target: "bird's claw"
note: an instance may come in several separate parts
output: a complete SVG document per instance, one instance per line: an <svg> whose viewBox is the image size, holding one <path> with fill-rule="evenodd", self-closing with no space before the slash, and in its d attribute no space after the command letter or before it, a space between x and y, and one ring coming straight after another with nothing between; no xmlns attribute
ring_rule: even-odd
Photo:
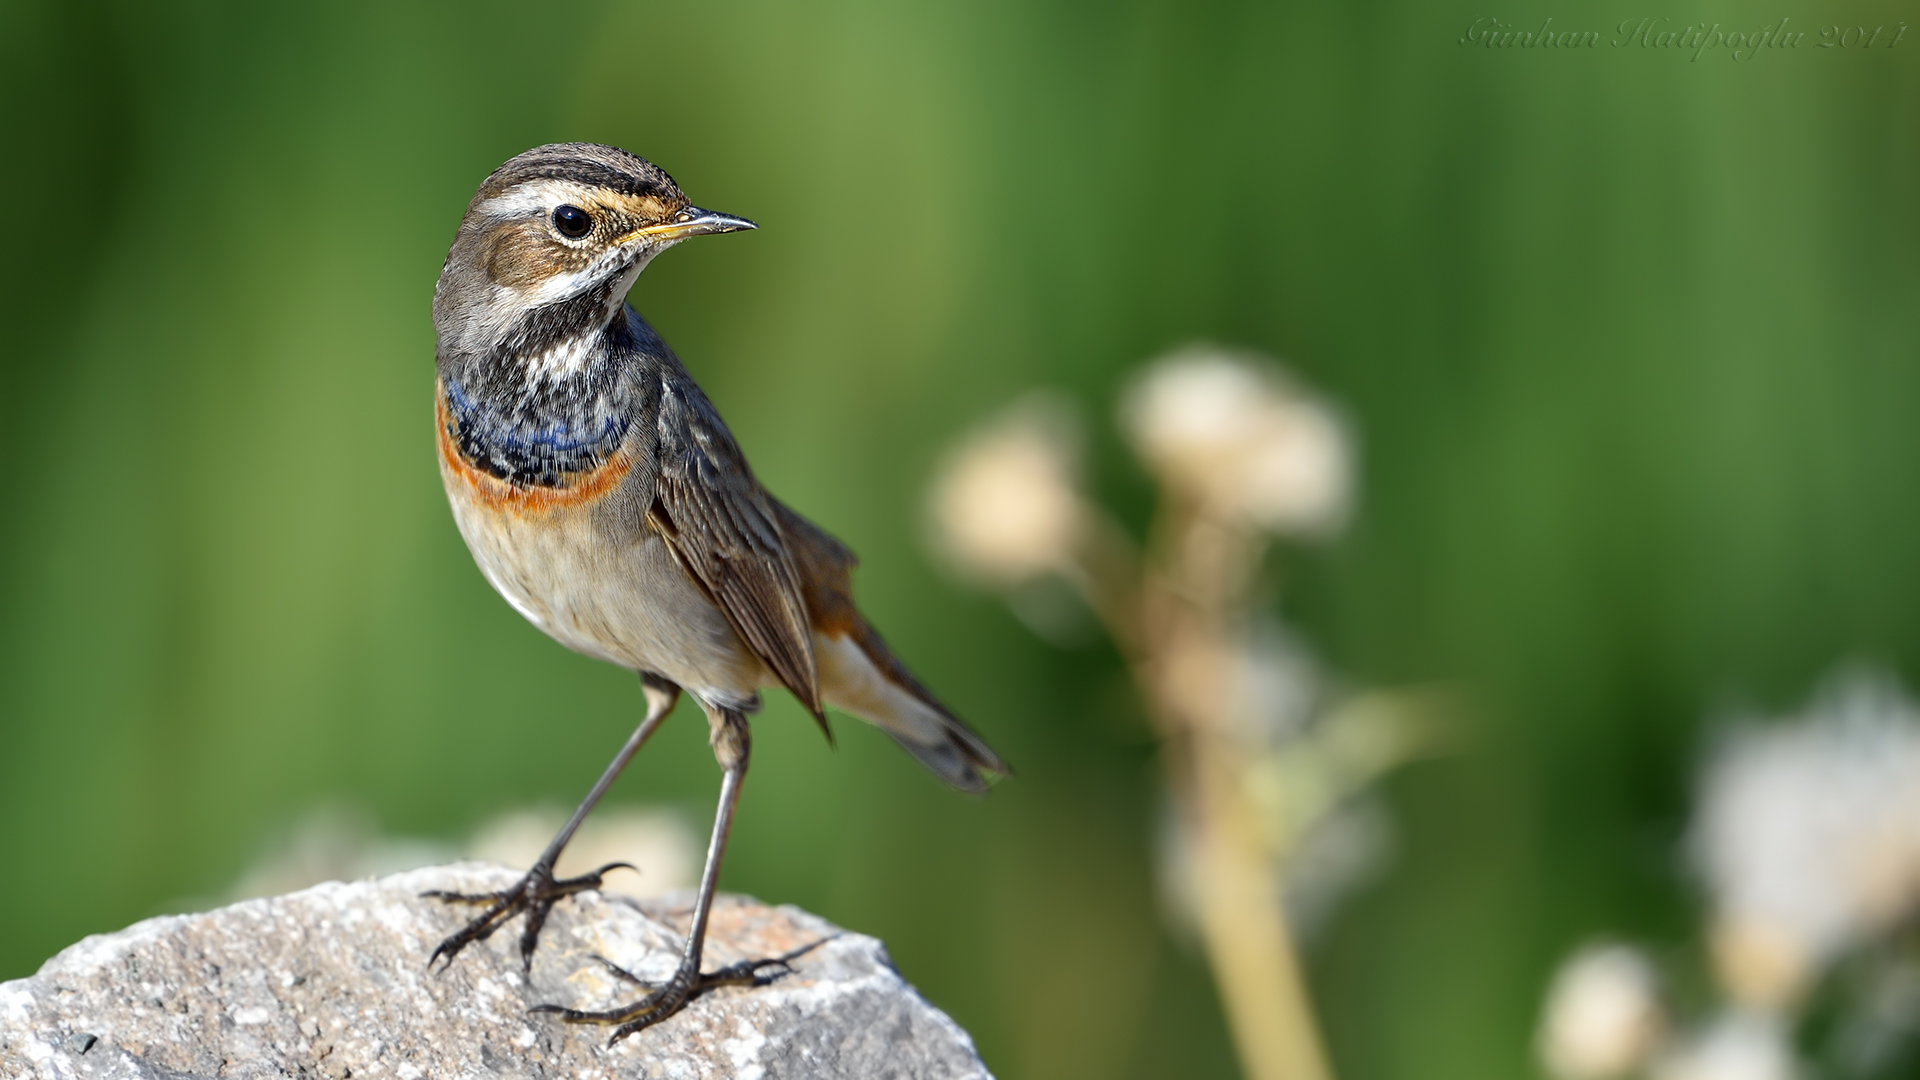
<svg viewBox="0 0 1920 1080"><path fill-rule="evenodd" d="M663 984L643 980L603 957L594 957L616 977L650 991L637 1002L607 1010L579 1010L557 1005L544 1004L531 1008L529 1012L555 1015L565 1023L618 1024L608 1041L609 1048L631 1035L669 1018L697 998L719 987L763 985L793 971L786 957L743 961L706 973L696 973L684 966ZM761 970L778 967L779 973L762 977Z"/></svg>
<svg viewBox="0 0 1920 1080"><path fill-rule="evenodd" d="M579 892L602 888L604 874L618 868L635 869L628 862L611 862L587 874L565 879L553 879L550 866L536 865L515 885L497 892L471 894L444 890L431 890L421 893L422 897L453 903L488 905L486 909L460 930L440 942L429 958L428 967L444 959L441 970L445 970L466 946L487 938L518 914L527 916L519 944L524 969L529 970L540 933L553 906L561 899Z"/></svg>

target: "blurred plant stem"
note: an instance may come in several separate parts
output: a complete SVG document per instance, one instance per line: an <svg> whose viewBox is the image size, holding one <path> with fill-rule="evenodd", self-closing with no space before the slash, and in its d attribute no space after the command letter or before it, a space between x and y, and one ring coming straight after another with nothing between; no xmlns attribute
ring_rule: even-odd
<svg viewBox="0 0 1920 1080"><path fill-rule="evenodd" d="M1330 537L1347 518L1353 487L1352 451L1338 415L1264 357L1198 346L1151 364L1121 402L1121 426L1160 486L1160 507L1144 549L1079 487L1077 427L1067 406L1047 394L1029 395L958 443L929 492L934 540L957 569L980 582L1004 588L1050 575L1066 580L1096 614L1124 655L1160 738L1174 834L1160 865L1173 907L1198 925L1245 1074L1252 1080L1331 1080L1307 991L1287 904L1337 892L1341 871L1326 870L1336 815L1374 779L1428 747L1434 734L1434 704L1423 695L1373 693L1351 696L1329 710L1314 666L1269 610L1261 576L1273 537Z"/></svg>
<svg viewBox="0 0 1920 1080"><path fill-rule="evenodd" d="M1092 508L1073 572L1068 574L1124 652L1163 740L1163 760L1185 848L1192 854L1201 934L1245 1073L1252 1080L1327 1080L1330 1076L1285 911L1283 889L1275 867L1291 839L1257 798L1258 774L1267 748L1250 744L1246 696L1239 692L1248 600L1264 544L1258 533L1211 520L1190 506L1175 506L1157 524L1153 551L1144 561L1117 525Z"/></svg>
<svg viewBox="0 0 1920 1080"><path fill-rule="evenodd" d="M1326 1080L1329 1074L1295 948L1290 935L1280 887L1249 800L1235 789L1235 768L1216 747L1196 754L1193 789L1183 798L1182 823L1198 859L1200 928L1245 1071L1254 1080Z"/></svg>

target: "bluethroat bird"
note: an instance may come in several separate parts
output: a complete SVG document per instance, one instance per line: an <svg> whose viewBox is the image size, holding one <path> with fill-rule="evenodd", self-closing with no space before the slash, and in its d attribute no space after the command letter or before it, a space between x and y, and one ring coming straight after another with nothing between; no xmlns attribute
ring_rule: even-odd
<svg viewBox="0 0 1920 1080"><path fill-rule="evenodd" d="M437 946L430 961L452 962L461 950L523 915L519 951L528 970L545 919L558 899L598 886L615 863L575 878L555 879L554 864L574 832L686 691L703 708L722 777L718 806L683 954L675 975L629 1006L594 1012L542 1006L569 1021L615 1024L614 1041L658 1022L714 986L752 984L779 961L754 961L703 974L701 945L750 751L749 716L759 708L761 687L785 686L826 730L827 705L873 722L949 785L976 793L1008 766L908 671L859 612L851 596L852 552L763 489L719 414L667 344L626 301L627 292L654 256L688 238L755 228L749 220L693 207L666 172L636 155L603 144L569 143L538 147L510 159L485 179L467 208L435 289L438 451L442 478L459 529L485 578L519 613L566 647L639 673L646 716L524 878L499 894L432 893L440 899L486 905L477 917Z"/></svg>

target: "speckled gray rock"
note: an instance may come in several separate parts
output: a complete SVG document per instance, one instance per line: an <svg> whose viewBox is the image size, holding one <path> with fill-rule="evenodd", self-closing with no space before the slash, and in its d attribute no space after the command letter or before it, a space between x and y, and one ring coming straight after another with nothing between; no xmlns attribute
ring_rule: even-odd
<svg viewBox="0 0 1920 1080"><path fill-rule="evenodd" d="M791 972L764 986L716 989L675 1017L608 1048L606 1027L566 1025L525 1010L542 1002L601 1009L638 995L592 959L601 955L646 979L671 972L688 914L686 895L639 902L616 894L586 893L557 906L527 980L517 960L517 924L465 952L445 973L428 973L426 959L437 940L458 926L464 912L417 896L428 888L482 891L510 885L516 875L491 864L458 864L242 903L205 914L159 918L81 942L56 956L31 978L0 984L0 1077L181 1080L194 1077L597 1078L986 1078L967 1034L919 996L893 968L882 944L797 910L724 895L716 903L705 956L709 970L744 958L794 955Z"/></svg>

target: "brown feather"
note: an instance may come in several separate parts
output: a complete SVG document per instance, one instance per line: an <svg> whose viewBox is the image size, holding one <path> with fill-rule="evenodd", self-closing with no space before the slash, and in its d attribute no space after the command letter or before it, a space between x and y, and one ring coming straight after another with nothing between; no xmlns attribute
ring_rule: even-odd
<svg viewBox="0 0 1920 1080"><path fill-rule="evenodd" d="M751 650L800 701L827 732L801 579L782 535L771 498L761 488L723 422L697 386L680 369L663 381L659 422L659 472L647 523L665 539L676 559L703 588Z"/></svg>
<svg viewBox="0 0 1920 1080"><path fill-rule="evenodd" d="M814 631L826 639L841 638L852 640L879 676L927 706L938 718L938 733L913 737L883 716L870 716L922 763L955 787L978 793L987 785L981 774L993 776L1009 775L1012 769L967 725L934 696L892 652L880 635L862 615L853 601L851 573L859 561L841 542L786 505L769 497L791 556L800 573L804 597Z"/></svg>

